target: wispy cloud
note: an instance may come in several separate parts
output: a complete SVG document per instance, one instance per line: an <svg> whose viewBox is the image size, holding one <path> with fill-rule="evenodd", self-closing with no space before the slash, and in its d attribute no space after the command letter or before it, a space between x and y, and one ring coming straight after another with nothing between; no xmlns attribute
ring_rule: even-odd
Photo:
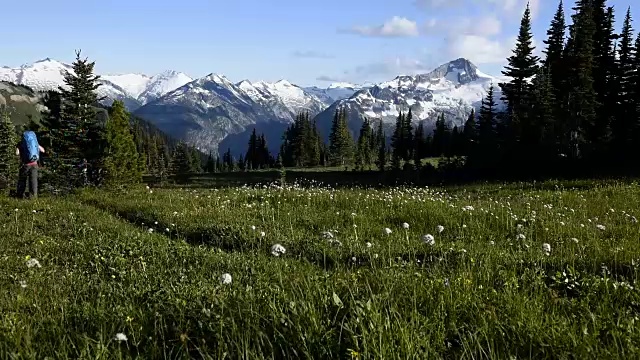
<svg viewBox="0 0 640 360"><path fill-rule="evenodd" d="M364 36L379 37L414 37L419 35L419 31L417 23L404 17L394 16L383 24L375 26L356 26L349 29L339 29L339 32L357 34Z"/></svg>
<svg viewBox="0 0 640 360"><path fill-rule="evenodd" d="M324 59L331 59L335 58L335 56L330 54L325 53L311 50L301 51L303 50L297 50L299 51L294 51L292 54L293 57L302 58Z"/></svg>
<svg viewBox="0 0 640 360"><path fill-rule="evenodd" d="M317 81L326 82L341 82L345 81L345 79L337 77L333 77L325 75L321 75L316 78Z"/></svg>

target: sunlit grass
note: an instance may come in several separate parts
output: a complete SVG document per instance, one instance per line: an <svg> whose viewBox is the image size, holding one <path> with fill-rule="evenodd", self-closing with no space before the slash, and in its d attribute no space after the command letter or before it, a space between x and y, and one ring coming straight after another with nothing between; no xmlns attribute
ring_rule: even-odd
<svg viewBox="0 0 640 360"><path fill-rule="evenodd" d="M637 289L640 255L638 250L640 186L630 183L584 182L492 185L440 189L397 188L382 190L286 187L236 188L221 190L137 189L120 192L89 191L71 198L24 202L2 199L0 283L4 290L0 296L0 353L27 358L163 357L248 358L545 358L631 358L638 357L640 293ZM278 243L286 250L274 256L271 249ZM34 258L41 266L26 266Z"/></svg>

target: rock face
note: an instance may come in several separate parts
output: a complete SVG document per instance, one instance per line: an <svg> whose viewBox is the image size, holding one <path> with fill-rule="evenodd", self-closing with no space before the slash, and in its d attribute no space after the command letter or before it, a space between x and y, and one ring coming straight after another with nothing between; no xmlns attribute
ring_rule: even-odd
<svg viewBox="0 0 640 360"><path fill-rule="evenodd" d="M500 97L498 85L499 79L483 73L472 63L468 59L460 58L440 66L429 73L410 76L399 76L390 81L384 82L358 91L349 98L337 101L316 117L318 123L324 135L328 135L332 118L338 107L345 107L349 115L349 127L355 136L362 123L362 118L366 117L374 123L383 122L383 126L390 130L393 126L400 111L412 110L414 122L425 121L426 127L432 127L438 115L444 113L449 125L462 125L472 108L479 108L482 100L491 84L495 85L496 99Z"/></svg>
<svg viewBox="0 0 640 360"><path fill-rule="evenodd" d="M150 76L139 74L101 75L100 84L98 94L105 98L105 102L109 104L114 100L122 100L129 110L133 110L193 80L184 73L169 70L154 76ZM0 68L0 81L4 81L27 86L36 91L57 90L60 86L64 86L64 71L72 71L71 65L47 58L28 65L24 65L18 68L12 68L4 67Z"/></svg>
<svg viewBox="0 0 640 360"><path fill-rule="evenodd" d="M303 88L284 80L273 83L244 81L234 83L222 75L213 74L194 80L180 72L168 71L152 77L137 74L109 75L101 77L100 95L110 100L120 98L137 115L149 121L171 136L185 141L205 151L223 152L230 148L235 155L245 152L250 133L255 128L258 133L264 133L270 150L275 154L279 150L282 134L298 112L307 111L314 117L323 136L328 137L333 116L338 107L345 107L349 114L349 127L356 136L365 116L375 124L381 120L389 135L399 111L413 110L414 122L424 121L427 128L431 127L439 114L443 113L451 125L461 125L473 107L477 109L491 84L495 84L496 100L500 98L498 83L502 80L483 73L467 59L461 58L443 64L429 73L410 76L402 75L389 81L363 87L346 83L335 83L324 89L316 87ZM71 67L49 58L30 65L14 69L0 67L0 80L26 85L38 90L55 89L63 84L62 74Z"/></svg>

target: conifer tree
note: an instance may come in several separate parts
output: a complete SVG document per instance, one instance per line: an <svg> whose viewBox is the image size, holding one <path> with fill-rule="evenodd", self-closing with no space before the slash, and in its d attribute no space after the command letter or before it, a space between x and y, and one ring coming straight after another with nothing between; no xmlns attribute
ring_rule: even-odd
<svg viewBox="0 0 640 360"><path fill-rule="evenodd" d="M353 139L348 128L347 115L346 108L342 108L336 112L336 116L334 118L334 123L331 130L329 151L330 161L333 166L337 166L338 165L343 166L348 164L352 161L354 153L353 144Z"/></svg>
<svg viewBox="0 0 640 360"><path fill-rule="evenodd" d="M170 174L176 176L183 176L189 174L192 170L192 163L190 151L188 146L183 142L181 142L175 147L171 161L170 168Z"/></svg>
<svg viewBox="0 0 640 360"><path fill-rule="evenodd" d="M544 65L549 73L554 91L554 94L558 99L563 87L564 72L563 51L565 44L565 35L567 26L566 26L563 2L562 0L559 3L557 10L547 32L547 39L542 42L546 45L546 49L542 51L546 56L544 60Z"/></svg>
<svg viewBox="0 0 640 360"><path fill-rule="evenodd" d="M79 179L78 174L73 174L79 164L85 159L95 174L100 166L100 161L104 153L103 127L98 122L94 107L99 101L96 91L100 85L98 81L100 77L93 74L95 63L81 58L81 51L76 51L76 59L72 65L72 72L65 70L64 81L68 89L64 87L59 88L62 100L60 128L57 132L58 137L53 141L54 147L53 151L58 154L64 165L71 181Z"/></svg>
<svg viewBox="0 0 640 360"><path fill-rule="evenodd" d="M106 173L106 183L111 186L117 186L130 184L140 182L141 178L142 170L132 132L129 120L130 116L125 109L123 102L116 100L109 110L109 119L106 124L106 149L104 161L104 169Z"/></svg>
<svg viewBox="0 0 640 360"><path fill-rule="evenodd" d="M247 165L247 168L250 170L259 168L258 143L258 139L255 128L253 128L252 132L249 139L247 152L245 157Z"/></svg>
<svg viewBox="0 0 640 360"><path fill-rule="evenodd" d="M7 110L4 106L0 106L0 189L4 189L13 186L18 168L18 164L15 153L16 146L18 142L18 139L15 133L15 128L10 118L10 116Z"/></svg>
<svg viewBox="0 0 640 360"><path fill-rule="evenodd" d="M613 144L615 145L614 156L622 162L627 162L637 144L633 144L633 124L635 116L635 106L637 99L634 95L634 89L633 78L635 73L634 56L634 50L632 20L630 10L628 8L623 24L619 42L619 48L617 66L617 74L615 81L618 86L618 99L617 113L612 128Z"/></svg>
<svg viewBox="0 0 640 360"><path fill-rule="evenodd" d="M359 134L356 151L355 158L355 163L357 167L361 170L363 170L365 165L370 165L371 161L370 144L372 141L369 136L370 134L370 124L368 119L364 118Z"/></svg>
<svg viewBox="0 0 640 360"><path fill-rule="evenodd" d="M386 141L384 132L383 127L382 121L381 119L377 128L376 137L376 141L378 145L377 154L377 159L376 164L379 170L380 171L384 171L386 166L387 160L387 156Z"/></svg>
<svg viewBox="0 0 640 360"><path fill-rule="evenodd" d="M571 156L571 158L588 157L592 154L583 154L581 150L589 150L588 145L598 138L595 125L597 102L593 81L593 40L595 32L595 25L593 17L593 8L591 0L577 0L574 9L575 13L572 15L573 23L570 27L570 33L565 53L568 63L568 85L567 89L568 99L568 127L563 136L561 152Z"/></svg>
<svg viewBox="0 0 640 360"><path fill-rule="evenodd" d="M414 164L419 169L422 165L422 160L426 154L425 144L426 138L425 140L424 122L420 121L416 129L414 136L413 154Z"/></svg>
<svg viewBox="0 0 640 360"><path fill-rule="evenodd" d="M640 143L640 32L639 32L636 39L634 47L635 48L634 65L635 70L632 83L633 83L632 97L635 99L635 116L633 120L633 142L636 144ZM636 146L633 153L636 159L640 158L640 147Z"/></svg>
<svg viewBox="0 0 640 360"><path fill-rule="evenodd" d="M541 68L538 73L532 81L533 89L532 99L533 99L531 133L527 135L532 144L534 156L527 160L537 162L537 166L542 166L552 158L557 155L557 139L555 118L553 105L555 101L552 82L551 75L546 68Z"/></svg>
<svg viewBox="0 0 640 360"><path fill-rule="evenodd" d="M401 161L405 152L405 116L401 111L396 119L394 131L391 138L391 146L392 152L391 156L392 168L398 170L401 166Z"/></svg>
<svg viewBox="0 0 640 360"><path fill-rule="evenodd" d="M411 108L410 107L408 113L403 120L403 148L402 155L404 162L408 161L412 159L413 137L412 130L413 132L413 117Z"/></svg>
<svg viewBox="0 0 640 360"><path fill-rule="evenodd" d="M463 154L468 156L472 154L474 146L477 141L477 124L476 120L475 109L472 109L464 125L463 132Z"/></svg>
<svg viewBox="0 0 640 360"><path fill-rule="evenodd" d="M196 173L201 173L202 171L202 160L200 151L194 147L189 147L190 162L191 172Z"/></svg>
<svg viewBox="0 0 640 360"><path fill-rule="evenodd" d="M489 164L495 161L497 153L496 124L496 104L494 98L494 86L491 84L484 99L483 98L478 120L478 136L477 153L472 154L474 161L482 166Z"/></svg>
<svg viewBox="0 0 640 360"><path fill-rule="evenodd" d="M528 3L521 21L519 32L513 54L507 59L508 63L502 73L505 76L511 78L508 82L499 84L503 94L503 100L506 101L508 110L506 115L509 122L505 124L507 132L505 141L511 149L515 151L514 155L523 150L515 148L520 140L521 135L526 133L531 129L530 109L532 101L531 98L531 87L529 80L537 73L539 58L534 53L533 37L531 27L531 23L530 8Z"/></svg>

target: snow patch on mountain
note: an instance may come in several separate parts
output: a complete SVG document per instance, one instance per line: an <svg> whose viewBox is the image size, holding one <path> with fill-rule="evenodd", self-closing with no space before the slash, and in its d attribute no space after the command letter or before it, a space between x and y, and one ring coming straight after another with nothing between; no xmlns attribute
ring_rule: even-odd
<svg viewBox="0 0 640 360"><path fill-rule="evenodd" d="M101 75L99 82L101 86L97 89L98 96L105 97L106 103L116 99L124 101L129 107L143 105L193 80L186 74L174 71L167 71L152 77L142 74ZM16 68L0 67L0 80L28 86L37 91L57 90L61 87L66 88L64 81L64 75L66 71L73 72L72 66L49 58Z"/></svg>

